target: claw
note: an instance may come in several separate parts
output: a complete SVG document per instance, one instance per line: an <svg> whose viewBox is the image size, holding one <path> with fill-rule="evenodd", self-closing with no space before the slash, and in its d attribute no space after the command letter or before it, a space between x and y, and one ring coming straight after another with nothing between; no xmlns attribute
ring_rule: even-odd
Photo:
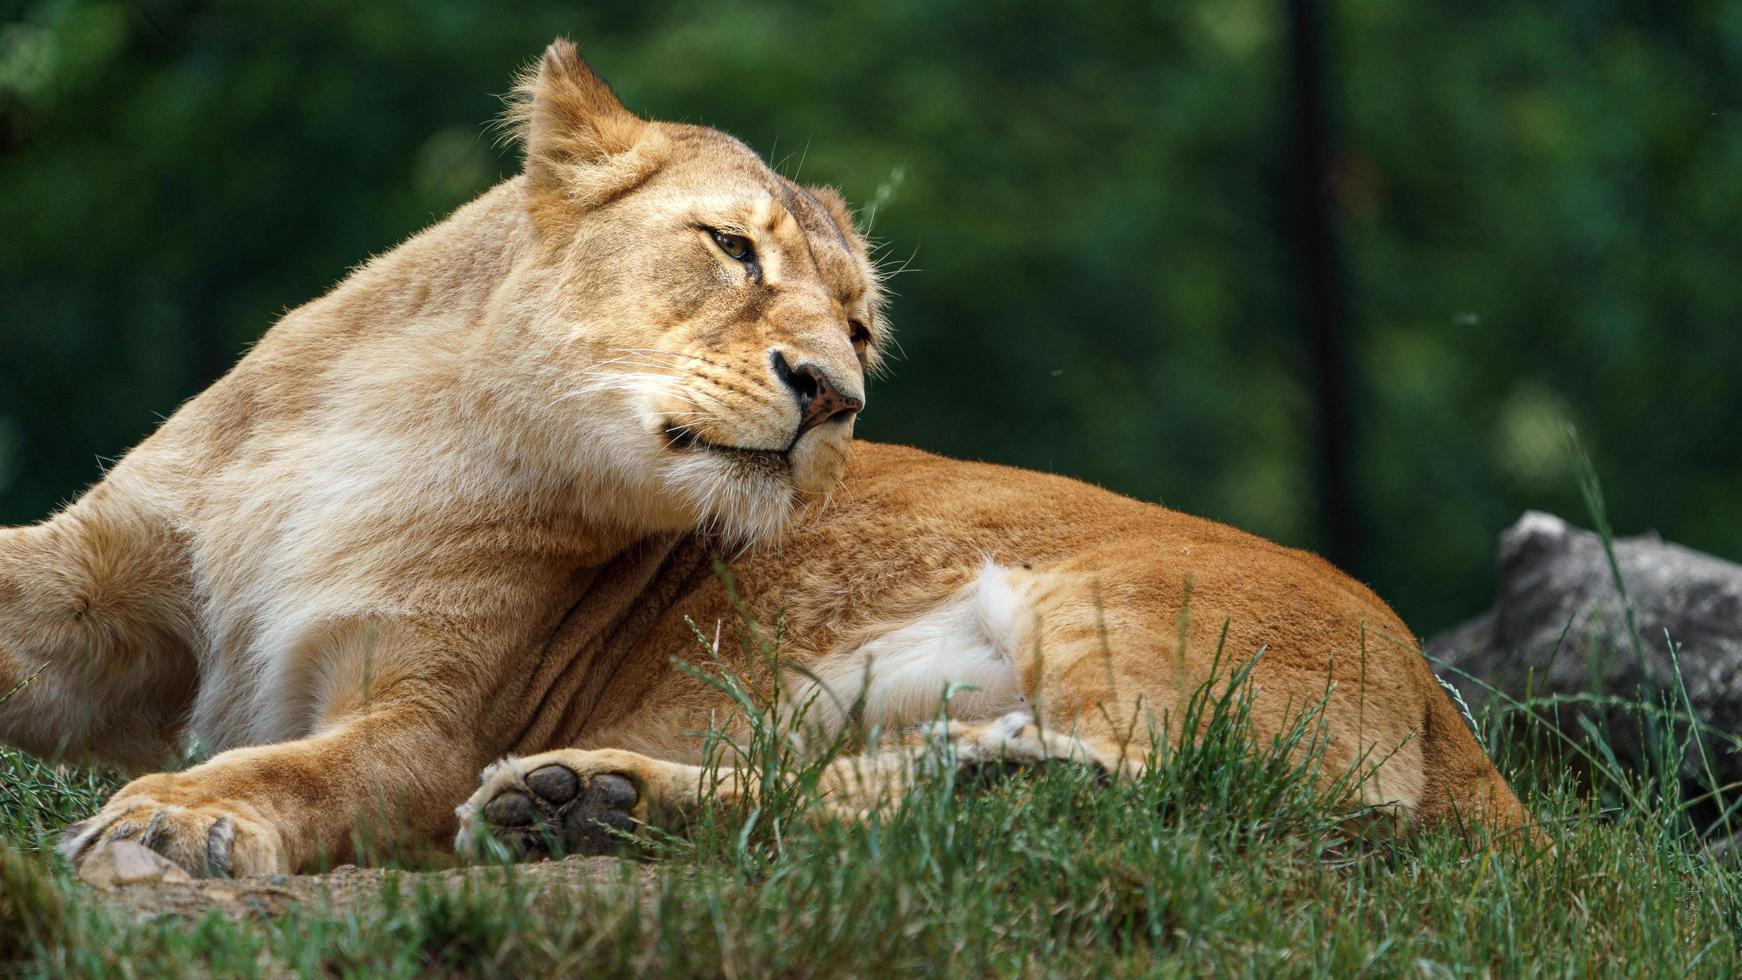
<svg viewBox="0 0 1742 980"><path fill-rule="evenodd" d="M206 846L206 861L209 876L230 876L232 869L232 849L235 833L235 820L227 814L217 819L207 833Z"/></svg>
<svg viewBox="0 0 1742 980"><path fill-rule="evenodd" d="M144 831L139 838L139 843L149 849L164 855L166 845L170 844L167 825L171 814L168 808L160 808L153 813Z"/></svg>
<svg viewBox="0 0 1742 980"><path fill-rule="evenodd" d="M76 864L99 838L101 827L94 817L70 825L63 829L57 843L57 850L70 863Z"/></svg>

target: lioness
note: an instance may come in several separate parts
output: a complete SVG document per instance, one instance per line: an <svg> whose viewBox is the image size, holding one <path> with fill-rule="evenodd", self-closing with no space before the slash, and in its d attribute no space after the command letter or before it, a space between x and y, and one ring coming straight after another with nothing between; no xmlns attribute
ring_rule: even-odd
<svg viewBox="0 0 1742 980"><path fill-rule="evenodd" d="M740 621L709 556L723 553L755 616L784 619L792 703L809 702L808 730L829 734L848 724L899 732L932 720L963 763L1071 760L1119 776L1138 771L1155 740L1181 736L1175 705L1210 675L1219 650L1259 653L1249 695L1258 739L1322 701L1326 776L1371 759L1360 797L1408 824L1455 819L1494 833L1527 825L1528 816L1441 691L1408 630L1379 598L1313 556L1065 479L850 441L888 333L877 272L839 194L785 179L734 138L707 128L637 119L563 40L521 78L511 114L525 147L524 171L282 318L225 378L184 406L78 501L40 525L0 530L0 693L0 738L38 754L149 770L174 757L190 733L217 754L187 771L139 776L63 839L64 853L82 868L116 841L138 840L195 874L293 872L354 858L363 827L403 844L452 840L476 848L480 822L528 856L553 839L576 851L608 848L621 830L682 823L708 792L753 793L752 780L704 781L696 732L731 713L726 695L670 664L696 653L695 631ZM824 786L851 810L864 772L899 772L884 755L835 761ZM765 689L776 682L770 665L753 656L731 666Z"/></svg>

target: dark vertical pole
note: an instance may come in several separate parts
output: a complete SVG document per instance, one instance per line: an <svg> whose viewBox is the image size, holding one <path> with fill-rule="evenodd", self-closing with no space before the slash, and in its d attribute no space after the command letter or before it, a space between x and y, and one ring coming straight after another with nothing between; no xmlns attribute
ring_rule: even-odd
<svg viewBox="0 0 1742 980"><path fill-rule="evenodd" d="M1317 405L1317 434L1320 515L1325 531L1326 557L1350 574L1360 573L1360 527L1351 488L1350 387L1329 172L1331 147L1325 74L1325 14L1320 0L1288 0L1292 130L1290 167L1292 182L1294 243L1301 291L1301 313L1309 347Z"/></svg>

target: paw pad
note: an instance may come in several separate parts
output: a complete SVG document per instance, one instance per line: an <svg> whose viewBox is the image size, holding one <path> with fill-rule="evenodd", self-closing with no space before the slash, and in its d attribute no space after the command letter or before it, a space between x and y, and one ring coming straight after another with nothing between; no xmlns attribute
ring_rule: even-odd
<svg viewBox="0 0 1742 980"><path fill-rule="evenodd" d="M536 859L577 854L597 855L616 853L625 845L620 833L633 833L637 822L632 814L640 795L631 781L623 776L606 773L583 778L563 765L542 766L524 777L525 790L509 787L497 792L481 809L494 837L520 859Z"/></svg>
<svg viewBox="0 0 1742 980"><path fill-rule="evenodd" d="M531 826L538 818L538 813L533 802L527 794L511 790L496 795L484 808L484 816L493 827L516 828Z"/></svg>
<svg viewBox="0 0 1742 980"><path fill-rule="evenodd" d="M557 765L546 765L530 773L526 778L527 787L548 803L559 806L568 803L578 795L580 790L579 777L566 767Z"/></svg>

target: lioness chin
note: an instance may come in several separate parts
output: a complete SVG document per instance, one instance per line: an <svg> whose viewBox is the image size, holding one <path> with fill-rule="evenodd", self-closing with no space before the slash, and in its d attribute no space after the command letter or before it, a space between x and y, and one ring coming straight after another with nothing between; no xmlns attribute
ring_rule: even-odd
<svg viewBox="0 0 1742 980"><path fill-rule="evenodd" d="M960 764L1072 761L1120 777L1139 771L1152 747L1183 735L1176 706L1210 678L1221 651L1258 654L1249 691L1254 739L1268 739L1315 709L1326 780L1363 765L1358 796L1405 826L1452 819L1497 833L1529 819L1437 685L1407 629L1377 597L1313 556L1064 479L849 441L887 334L877 274L840 195L781 177L741 143L712 129L637 119L561 40L521 80L511 114L525 147L524 171L282 318L226 377L184 406L73 505L39 525L0 530L0 693L0 739L42 755L153 770L195 736L216 755L187 771L140 776L64 837L64 852L82 868L115 842L135 839L196 874L292 872L356 858L360 833L397 848L452 840L477 849L483 824L517 853L610 849L625 831L682 824L707 795L753 794L753 780L705 779L698 731L733 713L725 695L670 664L696 649L692 624L732 630L740 619L710 561L724 554L753 615L785 618L785 673L750 655L728 665L765 695L784 683L818 743L850 726L909 733L932 719ZM899 792L915 738L830 765L824 808L851 813Z"/></svg>

